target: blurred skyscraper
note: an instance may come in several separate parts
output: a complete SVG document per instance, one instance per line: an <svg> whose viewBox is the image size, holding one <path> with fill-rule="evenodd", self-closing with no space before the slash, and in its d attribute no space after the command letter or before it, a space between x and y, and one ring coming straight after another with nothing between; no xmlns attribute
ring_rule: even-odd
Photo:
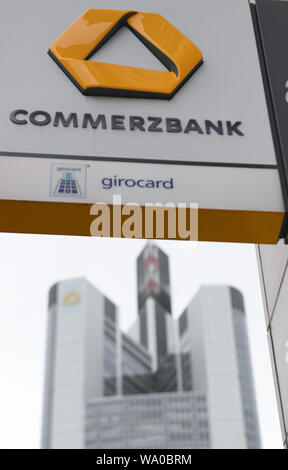
<svg viewBox="0 0 288 470"><path fill-rule="evenodd" d="M169 268L169 259L156 245L148 243L137 259L138 293L138 316L128 334L121 333L119 325L119 313L116 306L100 292L83 278L68 280L57 283L50 289L49 304L42 442L43 448L169 448L260 448L260 440L243 300L242 293L228 286L203 286L177 320L172 319Z"/></svg>

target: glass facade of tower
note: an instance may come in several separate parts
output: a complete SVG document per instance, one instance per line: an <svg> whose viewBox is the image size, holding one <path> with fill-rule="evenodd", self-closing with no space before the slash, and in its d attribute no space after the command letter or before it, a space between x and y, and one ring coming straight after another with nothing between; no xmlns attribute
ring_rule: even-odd
<svg viewBox="0 0 288 470"><path fill-rule="evenodd" d="M194 392L187 393L179 392L166 392L115 398L107 400L97 400L89 402L86 409L86 423L85 446L90 449L128 448L171 449L187 449L191 448L202 449L209 448L209 429L207 403L205 394Z"/></svg>
<svg viewBox="0 0 288 470"><path fill-rule="evenodd" d="M142 393L151 393L153 390L153 378L151 375L151 360L150 356L143 346L137 344L126 335L122 333L122 393L125 395L130 395Z"/></svg>
<svg viewBox="0 0 288 470"><path fill-rule="evenodd" d="M229 286L203 286L179 318L179 326L181 361L183 377L183 390L192 385L192 389L206 391L210 409L209 418L210 422L211 442L213 448L260 448L260 437L249 347L243 297L239 291Z"/></svg>
<svg viewBox="0 0 288 470"><path fill-rule="evenodd" d="M234 324L237 354L241 394L243 403L243 407L245 426L245 430L248 446L251 449L259 447L259 432L257 418L255 415L256 405L253 383L252 371L249 350L248 338L244 311L240 311L239 314L233 314L233 320Z"/></svg>
<svg viewBox="0 0 288 470"><path fill-rule="evenodd" d="M115 307L113 303L109 300L105 298L104 303L105 307L104 308L104 395L107 396L115 395L117 392L117 382L116 357L117 353L116 346L116 340Z"/></svg>

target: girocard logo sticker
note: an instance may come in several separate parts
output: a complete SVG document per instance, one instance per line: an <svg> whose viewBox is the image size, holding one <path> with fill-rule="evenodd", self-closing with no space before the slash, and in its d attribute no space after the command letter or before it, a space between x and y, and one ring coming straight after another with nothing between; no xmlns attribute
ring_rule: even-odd
<svg viewBox="0 0 288 470"><path fill-rule="evenodd" d="M86 177L87 167L83 165L79 165L71 166L60 164L52 164L51 175L51 185L50 194L52 197L73 198L86 198Z"/></svg>
<svg viewBox="0 0 288 470"><path fill-rule="evenodd" d="M51 46L48 53L83 94L90 95L132 97L171 99L174 95L199 67L203 62L203 57L199 48L163 17L159 14L147 13L123 10L89 9L78 18ZM88 60L109 38L123 26L127 27L159 60L169 71L158 71L140 68L93 61Z"/></svg>

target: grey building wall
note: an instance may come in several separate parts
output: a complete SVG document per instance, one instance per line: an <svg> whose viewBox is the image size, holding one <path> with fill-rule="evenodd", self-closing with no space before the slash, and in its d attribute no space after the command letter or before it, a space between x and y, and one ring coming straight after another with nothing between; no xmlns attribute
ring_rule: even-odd
<svg viewBox="0 0 288 470"><path fill-rule="evenodd" d="M282 240L276 245L260 245L256 247L259 271L266 322L267 332L275 386L279 413L283 439L283 443L288 449L288 269L288 247Z"/></svg>

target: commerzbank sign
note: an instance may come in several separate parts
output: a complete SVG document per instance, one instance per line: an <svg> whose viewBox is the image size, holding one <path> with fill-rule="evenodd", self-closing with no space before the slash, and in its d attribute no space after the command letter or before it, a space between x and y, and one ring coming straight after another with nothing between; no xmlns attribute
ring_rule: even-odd
<svg viewBox="0 0 288 470"><path fill-rule="evenodd" d="M113 211L116 202L142 208L153 203L164 208L175 204L178 224L180 216L179 207L197 207L199 240L274 243L286 233L287 191L270 103L265 74L257 20L257 8L241 0L180 0L176 3L165 0L130 1L122 0L92 1L62 0L60 4L55 0L40 6L36 0L27 0L24 5L14 0L0 7L0 39L6 46L6 53L3 59L0 92L0 192L0 230L4 231L90 235L97 211L104 204ZM120 222L127 223L127 209ZM139 230L136 236L147 236ZM116 236L124 236L119 228ZM108 225L105 236L110 234Z"/></svg>

